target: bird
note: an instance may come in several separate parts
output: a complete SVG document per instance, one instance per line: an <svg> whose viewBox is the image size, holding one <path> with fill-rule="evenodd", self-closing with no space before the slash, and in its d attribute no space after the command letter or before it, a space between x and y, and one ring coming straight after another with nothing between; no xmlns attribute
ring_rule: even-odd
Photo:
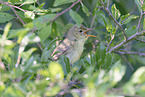
<svg viewBox="0 0 145 97"><path fill-rule="evenodd" d="M71 26L73 27L69 29L67 33L66 37L54 50L52 54L53 55L51 55L54 60L58 60L61 55L65 55L69 60L70 64L72 64L79 60L82 54L84 46L85 41L90 37L97 37L93 35L88 35L87 32L95 28L87 28L81 24L79 28L77 25Z"/></svg>

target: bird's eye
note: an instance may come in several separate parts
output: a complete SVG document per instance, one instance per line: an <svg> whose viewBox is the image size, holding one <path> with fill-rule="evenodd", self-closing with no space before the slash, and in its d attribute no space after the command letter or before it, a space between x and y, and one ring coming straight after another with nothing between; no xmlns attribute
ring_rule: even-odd
<svg viewBox="0 0 145 97"><path fill-rule="evenodd" d="M78 31L81 33L84 31L80 30Z"/></svg>

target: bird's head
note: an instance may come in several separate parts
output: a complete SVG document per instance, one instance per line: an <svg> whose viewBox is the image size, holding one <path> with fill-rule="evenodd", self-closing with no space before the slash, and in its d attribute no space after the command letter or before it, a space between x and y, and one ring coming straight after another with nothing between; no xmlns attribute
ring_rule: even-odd
<svg viewBox="0 0 145 97"><path fill-rule="evenodd" d="M86 33L93 29L95 28L87 28L82 25L78 28L77 25L74 25L68 32L67 37L68 37L72 38L70 37L77 39L82 39L87 40L89 36L90 37L97 37L93 35L89 35Z"/></svg>

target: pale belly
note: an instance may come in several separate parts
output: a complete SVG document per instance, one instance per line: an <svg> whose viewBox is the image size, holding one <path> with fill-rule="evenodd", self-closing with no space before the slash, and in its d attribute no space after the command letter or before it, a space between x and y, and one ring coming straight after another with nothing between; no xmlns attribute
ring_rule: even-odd
<svg viewBox="0 0 145 97"><path fill-rule="evenodd" d="M71 49L69 49L68 53L66 55L69 59L70 63L72 64L78 60L79 60L82 54L83 50L84 42L82 41L77 42L75 45L73 45Z"/></svg>

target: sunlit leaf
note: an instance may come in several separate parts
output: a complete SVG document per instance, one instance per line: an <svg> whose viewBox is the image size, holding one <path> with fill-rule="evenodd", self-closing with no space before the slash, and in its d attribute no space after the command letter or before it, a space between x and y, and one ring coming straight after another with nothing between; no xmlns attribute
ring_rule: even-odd
<svg viewBox="0 0 145 97"><path fill-rule="evenodd" d="M55 81L59 80L63 80L64 76L63 70L62 66L58 63L54 62L51 62L49 65L48 69L50 77L51 77L51 80Z"/></svg>
<svg viewBox="0 0 145 97"><path fill-rule="evenodd" d="M58 94L61 89L60 86L56 85L57 86L53 86L50 90L49 88L45 93L46 96L54 96Z"/></svg>
<svg viewBox="0 0 145 97"><path fill-rule="evenodd" d="M5 89L6 88L4 83L2 82L0 82L0 94L2 94L2 93Z"/></svg>
<svg viewBox="0 0 145 97"><path fill-rule="evenodd" d="M87 16L90 16L89 9L85 6L83 5L85 4L81 3L82 9Z"/></svg>
<svg viewBox="0 0 145 97"><path fill-rule="evenodd" d="M116 7L114 3L111 8L112 14L115 19L118 19L120 16L121 15L119 11Z"/></svg>
<svg viewBox="0 0 145 97"><path fill-rule="evenodd" d="M10 28L12 24L13 23L9 23L5 26L4 31L3 38L6 38L10 29Z"/></svg>
<svg viewBox="0 0 145 97"><path fill-rule="evenodd" d="M128 17L123 23L123 24L127 24L128 23L133 19L135 19L139 17L139 16L132 15Z"/></svg>
<svg viewBox="0 0 145 97"><path fill-rule="evenodd" d="M114 65L110 70L109 73L109 77L111 78L109 78L112 84L113 85L114 85L119 81L121 80L125 73L125 68L121 63L120 61L117 61Z"/></svg>
<svg viewBox="0 0 145 97"><path fill-rule="evenodd" d="M28 24L24 25L25 28L29 28L30 29L34 27L34 26L33 22L29 22L31 23L26 23Z"/></svg>
<svg viewBox="0 0 145 97"><path fill-rule="evenodd" d="M35 14L31 11L26 11L25 14L25 18L29 18L34 19L35 18Z"/></svg>
<svg viewBox="0 0 145 97"><path fill-rule="evenodd" d="M58 12L63 9L61 8L51 8L51 10L50 8L51 12Z"/></svg>
<svg viewBox="0 0 145 97"><path fill-rule="evenodd" d="M145 74L145 67L143 66L138 69L137 70L133 75L131 79L131 83L132 82L135 84L139 83L138 84L145 82L145 78L144 80Z"/></svg>

